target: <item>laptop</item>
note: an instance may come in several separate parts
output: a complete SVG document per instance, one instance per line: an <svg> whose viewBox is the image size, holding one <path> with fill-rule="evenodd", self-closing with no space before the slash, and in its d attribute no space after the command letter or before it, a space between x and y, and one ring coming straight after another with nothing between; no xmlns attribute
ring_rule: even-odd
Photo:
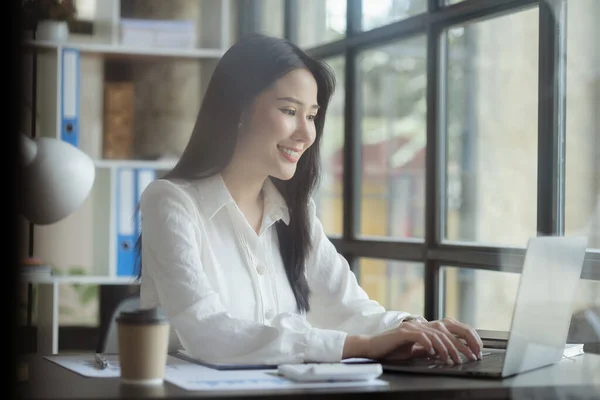
<svg viewBox="0 0 600 400"><path fill-rule="evenodd" d="M493 378L501 379L556 363L562 359L566 344L578 283L580 279L588 238L580 237L559 236L561 237L535 237L528 241L525 259L517 293L517 297L505 349L484 347L482 361L467 361L463 357L463 364L449 366L433 358L381 362L384 371L457 376Z"/></svg>

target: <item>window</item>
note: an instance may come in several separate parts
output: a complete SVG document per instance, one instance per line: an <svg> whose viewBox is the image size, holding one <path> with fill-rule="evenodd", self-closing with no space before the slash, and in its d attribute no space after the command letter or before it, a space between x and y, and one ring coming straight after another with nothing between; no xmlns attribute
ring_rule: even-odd
<svg viewBox="0 0 600 400"><path fill-rule="evenodd" d="M362 165L361 213L360 234L367 236L424 237L425 157L426 129L426 36L420 36L368 50L358 56L361 83L359 99L361 99Z"/></svg>
<svg viewBox="0 0 600 400"><path fill-rule="evenodd" d="M304 0L300 2L298 9L298 17L299 31L298 44L304 47L308 47L343 38L346 32L346 0Z"/></svg>
<svg viewBox="0 0 600 400"><path fill-rule="evenodd" d="M342 235L343 202L342 189L343 165L344 121L344 97L345 93L344 82L344 74L345 62L344 58L340 56L324 60L334 71L337 83L336 89L328 107L323 135L320 148L322 168L319 187L314 197L317 204L318 216L323 226L325 233L329 235Z"/></svg>
<svg viewBox="0 0 600 400"><path fill-rule="evenodd" d="M428 320L450 315L484 329L508 329L528 238L538 235L587 234L589 241L576 309L600 305L600 147L598 103L600 96L600 49L593 40L599 36L600 3L595 0L570 0L565 3L523 0L501 2L468 0L340 0L314 1L286 2L286 36L315 56L333 65L339 86L326 123L322 152L324 172L318 195L318 213L334 244L348 260L366 293L390 309L421 310ZM300 9L291 15L292 5Z"/></svg>
<svg viewBox="0 0 600 400"><path fill-rule="evenodd" d="M369 30L381 26L415 15L425 12L427 9L427 1L401 0L362 0L362 30Z"/></svg>
<svg viewBox="0 0 600 400"><path fill-rule="evenodd" d="M261 9L262 7L261 31L267 35L279 37L284 37L284 21L283 17L284 7L284 0L262 0Z"/></svg>
<svg viewBox="0 0 600 400"><path fill-rule="evenodd" d="M565 229L568 234L583 234L588 236L590 248L600 249L600 117L598 113L600 97L600 49L593 38L600 35L598 23L600 16L600 2L592 0L570 0L567 18L567 42L568 56L566 66L566 165L565 172L566 190L565 213Z"/></svg>
<svg viewBox="0 0 600 400"><path fill-rule="evenodd" d="M423 279L424 275L422 263L407 262L368 258L360 258L359 279L362 288L366 291L370 298L375 300L388 309L403 310L418 315L423 315L424 311L424 288Z"/></svg>
<svg viewBox="0 0 600 400"><path fill-rule="evenodd" d="M442 315L452 317L479 329L509 331L511 326L512 316L516 301L520 278L520 274L511 272L478 270L468 268L442 267L443 278L444 308ZM600 281L582 279L579 283L573 311L575 313L593 306L600 304Z"/></svg>
<svg viewBox="0 0 600 400"><path fill-rule="evenodd" d="M450 28L447 32L447 84L445 101L447 106L446 131L447 138L445 219L446 223L445 238L452 241L475 242L480 244L522 246L528 238L536 235L537 199L537 178L538 50L538 9L534 9Z"/></svg>
<svg viewBox="0 0 600 400"><path fill-rule="evenodd" d="M478 270L469 268L443 267L442 272L444 285L443 290L444 316L452 317L479 329L509 331L519 283L520 274L507 272Z"/></svg>

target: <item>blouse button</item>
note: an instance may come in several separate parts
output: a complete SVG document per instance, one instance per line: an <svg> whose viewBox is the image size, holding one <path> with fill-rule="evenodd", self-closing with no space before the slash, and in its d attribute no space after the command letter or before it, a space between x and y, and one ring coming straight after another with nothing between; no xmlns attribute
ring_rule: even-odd
<svg viewBox="0 0 600 400"><path fill-rule="evenodd" d="M263 275L265 271L265 269L264 265L258 265L256 268L257 271L259 275Z"/></svg>
<svg viewBox="0 0 600 400"><path fill-rule="evenodd" d="M272 309L270 309L266 312L265 317L268 319L270 319L274 317L274 313Z"/></svg>

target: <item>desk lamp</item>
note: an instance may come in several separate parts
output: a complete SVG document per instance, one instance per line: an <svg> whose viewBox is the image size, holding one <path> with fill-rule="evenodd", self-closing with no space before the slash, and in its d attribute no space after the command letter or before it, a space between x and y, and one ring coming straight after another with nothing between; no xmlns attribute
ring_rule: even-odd
<svg viewBox="0 0 600 400"><path fill-rule="evenodd" d="M74 146L62 140L42 137L38 138L30 138L21 133L21 160L22 164L21 199L21 214L33 224L42 225L52 224L65 218L78 209L86 199L91 191L95 178L95 167L91 158L86 154Z"/></svg>

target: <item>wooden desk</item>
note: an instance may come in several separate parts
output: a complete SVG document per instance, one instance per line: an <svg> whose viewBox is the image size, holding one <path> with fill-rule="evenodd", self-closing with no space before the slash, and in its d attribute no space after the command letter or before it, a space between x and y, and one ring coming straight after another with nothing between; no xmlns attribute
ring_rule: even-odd
<svg viewBox="0 0 600 400"><path fill-rule="evenodd" d="M435 398L454 399L591 399L600 399L600 355L586 354L570 359L563 359L560 363L503 380L490 380L428 376L394 373L386 373L382 377L391 384L387 387L372 387L337 389L318 389L295 391L255 391L251 392L209 393L186 391L166 382L157 389L130 388L126 385L121 385L118 378L86 378L68 370L39 356L31 356L27 359L29 370L29 381L18 384L18 394L20 398L42 399L98 399L151 398L155 397L172 399L187 398L234 398L238 399L245 398L295 398L308 396L319 398L342 398L346 399L368 396L369 400L380 399L431 399Z"/></svg>

